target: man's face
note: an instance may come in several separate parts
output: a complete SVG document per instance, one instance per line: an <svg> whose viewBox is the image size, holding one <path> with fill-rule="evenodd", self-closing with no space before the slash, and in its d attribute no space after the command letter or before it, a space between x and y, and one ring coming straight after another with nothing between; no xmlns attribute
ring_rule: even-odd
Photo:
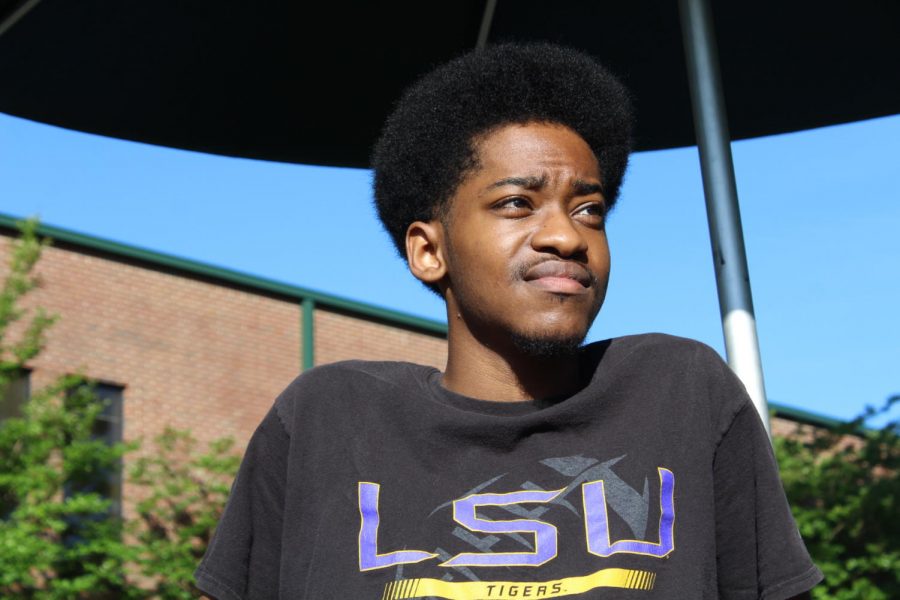
<svg viewBox="0 0 900 600"><path fill-rule="evenodd" d="M534 354L553 354L579 346L604 300L611 264L604 224L605 208L598 163L586 141L566 126L543 123L505 126L481 138L476 146L479 167L465 178L450 200L445 229L446 295L451 319L458 315L475 338L498 350L512 342L515 348Z"/></svg>

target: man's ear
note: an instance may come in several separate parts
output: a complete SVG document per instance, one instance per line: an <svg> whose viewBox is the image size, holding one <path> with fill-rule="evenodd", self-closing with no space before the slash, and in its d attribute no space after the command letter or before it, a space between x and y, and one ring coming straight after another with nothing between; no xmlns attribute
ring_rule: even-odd
<svg viewBox="0 0 900 600"><path fill-rule="evenodd" d="M409 269L416 278L427 284L436 285L447 274L447 266L444 251L444 228L438 219L426 222L416 221L409 225L406 234L406 252Z"/></svg>

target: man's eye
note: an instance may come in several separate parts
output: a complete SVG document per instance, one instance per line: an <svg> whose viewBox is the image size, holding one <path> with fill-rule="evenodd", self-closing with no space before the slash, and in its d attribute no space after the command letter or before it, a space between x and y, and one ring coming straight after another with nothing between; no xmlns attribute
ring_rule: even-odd
<svg viewBox="0 0 900 600"><path fill-rule="evenodd" d="M497 209L520 212L530 209L531 205L528 199L524 197L510 197L502 200L495 204L493 208Z"/></svg>
<svg viewBox="0 0 900 600"><path fill-rule="evenodd" d="M605 216L605 206L601 203L590 203L579 208L575 211L574 216L591 225L601 225Z"/></svg>
<svg viewBox="0 0 900 600"><path fill-rule="evenodd" d="M586 214L591 215L604 216L605 211L603 205L599 203L592 203L582 207L578 209L577 214Z"/></svg>

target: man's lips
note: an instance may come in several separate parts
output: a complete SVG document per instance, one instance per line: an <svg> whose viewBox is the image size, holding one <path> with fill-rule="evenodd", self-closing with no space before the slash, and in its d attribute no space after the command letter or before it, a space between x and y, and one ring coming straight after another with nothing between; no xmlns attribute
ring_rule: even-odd
<svg viewBox="0 0 900 600"><path fill-rule="evenodd" d="M593 284L595 279L585 267L576 262L553 259L541 262L527 269L524 274L523 279L528 282L535 284L549 291L564 293L585 293Z"/></svg>

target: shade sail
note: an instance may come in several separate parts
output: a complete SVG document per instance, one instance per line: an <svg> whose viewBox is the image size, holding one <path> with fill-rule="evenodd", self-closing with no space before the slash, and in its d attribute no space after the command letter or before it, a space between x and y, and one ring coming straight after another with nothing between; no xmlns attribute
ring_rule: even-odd
<svg viewBox="0 0 900 600"><path fill-rule="evenodd" d="M339 166L367 166L370 149L386 113L403 88L434 65L474 47L484 8L484 1L348 2L154 0L150 3L115 0L42 0L0 36L0 111L69 128L138 141L242 157ZM886 0L713 2L731 135L738 139L900 113L900 2ZM498 0L489 40L549 40L578 47L601 59L625 80L634 93L638 112L637 149L656 149L694 144L694 134L676 2ZM4 2L0 9L10 16L22 2Z"/></svg>

